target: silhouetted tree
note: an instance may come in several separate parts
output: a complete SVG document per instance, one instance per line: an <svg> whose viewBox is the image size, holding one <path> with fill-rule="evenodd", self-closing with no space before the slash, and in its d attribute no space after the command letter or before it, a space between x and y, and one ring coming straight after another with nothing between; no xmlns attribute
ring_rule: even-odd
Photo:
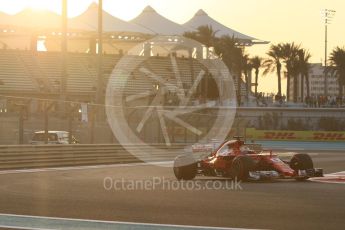
<svg viewBox="0 0 345 230"><path fill-rule="evenodd" d="M342 98L343 96L343 88L345 85L345 48L336 47L332 52L330 56L331 65L333 66L334 70L333 72L337 75L339 87L339 97Z"/></svg>
<svg viewBox="0 0 345 230"><path fill-rule="evenodd" d="M241 68L243 72L245 78L246 86L246 100L249 101L250 86L249 75L250 70L251 72L252 66L250 62L249 55L247 54L242 54L241 60L242 60L241 64Z"/></svg>
<svg viewBox="0 0 345 230"><path fill-rule="evenodd" d="M198 27L196 31L192 31L186 32L182 35L185 37L190 38L199 42L206 46L207 48L214 47L217 39L215 35L216 35L217 31L213 31L212 26L205 25L207 26L202 26Z"/></svg>
<svg viewBox="0 0 345 230"><path fill-rule="evenodd" d="M278 83L278 96L282 96L281 78L282 60L283 56L281 46L280 44L276 45L271 45L270 49L269 50L266 54L270 57L263 62L263 67L265 68L263 74L266 75L269 73L276 71L277 75Z"/></svg>
<svg viewBox="0 0 345 230"><path fill-rule="evenodd" d="M243 59L242 61L243 53L243 49L242 49L237 46L238 42L238 40L233 37L227 36L222 36L221 38L217 39L217 40L215 44L215 52L218 56L222 58L223 61L229 69L235 76L237 83L237 97L238 105L241 105L241 84L242 80L241 78L243 67L242 69Z"/></svg>
<svg viewBox="0 0 345 230"><path fill-rule="evenodd" d="M299 73L298 64L298 52L300 48L300 46L295 44L294 42L290 43L285 43L281 44L281 48L283 59L285 63L287 72L287 98L289 101L290 97L290 80L292 76L293 82L294 92L293 96L293 100L296 104L297 100L297 91L298 85L297 78Z"/></svg>
<svg viewBox="0 0 345 230"><path fill-rule="evenodd" d="M310 89L309 74L310 66L309 59L311 58L311 54L306 50L302 48L298 51L298 57L299 63L298 65L299 71L301 75L301 96L302 102L304 99L304 80L305 78L307 93L307 97L310 97Z"/></svg>
<svg viewBox="0 0 345 230"><path fill-rule="evenodd" d="M261 68L262 64L262 58L258 56L255 56L251 58L250 61L252 68L256 69L255 70L255 97L257 94L258 83L259 69Z"/></svg>

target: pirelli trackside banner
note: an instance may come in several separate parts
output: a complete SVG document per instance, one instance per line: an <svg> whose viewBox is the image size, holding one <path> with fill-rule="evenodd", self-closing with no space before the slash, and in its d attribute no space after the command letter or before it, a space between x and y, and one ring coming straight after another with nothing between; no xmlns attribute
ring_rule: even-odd
<svg viewBox="0 0 345 230"><path fill-rule="evenodd" d="M345 141L345 132L318 131L293 131L281 130L283 131L277 130L257 130L253 128L247 128L246 131L246 139L253 140L278 140L283 141L281 140L292 141Z"/></svg>

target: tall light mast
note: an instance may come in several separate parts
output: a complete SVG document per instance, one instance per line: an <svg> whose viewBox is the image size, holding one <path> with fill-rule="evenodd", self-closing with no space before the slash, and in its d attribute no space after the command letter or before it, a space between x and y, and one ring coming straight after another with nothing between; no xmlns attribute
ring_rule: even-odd
<svg viewBox="0 0 345 230"><path fill-rule="evenodd" d="M97 73L97 84L96 99L96 103L101 103L101 97L103 94L103 73L102 66L103 46L103 0L99 0L98 7L98 31L97 54L98 58Z"/></svg>
<svg viewBox="0 0 345 230"><path fill-rule="evenodd" d="M61 72L60 87L60 95L61 105L64 111L65 106L64 105L65 100L66 102L67 84L68 73L67 62L67 25L68 21L67 16L67 0L62 0L62 12L61 19L62 17L61 24L62 31L61 50L62 62L61 66L62 70Z"/></svg>
<svg viewBox="0 0 345 230"><path fill-rule="evenodd" d="M328 88L327 72L327 67L328 61L327 63L328 57L327 52L328 34L328 26L331 22L331 21L334 16L336 11L334 10L329 9L325 9L321 11L322 16L324 20L325 32L325 45L324 70L324 96L328 96Z"/></svg>

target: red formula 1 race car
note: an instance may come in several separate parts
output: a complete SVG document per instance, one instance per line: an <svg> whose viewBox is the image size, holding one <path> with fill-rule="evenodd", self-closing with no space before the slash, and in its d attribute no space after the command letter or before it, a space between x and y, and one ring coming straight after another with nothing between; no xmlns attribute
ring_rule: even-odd
<svg viewBox="0 0 345 230"><path fill-rule="evenodd" d="M318 177L323 176L323 170L318 168L314 168L312 158L307 154L297 153L293 155L291 159L287 161L280 159L277 154L272 153L272 151L263 151L259 145L245 144L238 136L236 139L224 142L218 147L214 149L211 153L206 156L197 158L192 154L180 155L175 158L173 170L175 175L178 180L189 180L194 179L196 175L215 176L229 177L230 178L244 181L249 180L258 180L280 178L293 178L297 180L305 180L311 177Z"/></svg>

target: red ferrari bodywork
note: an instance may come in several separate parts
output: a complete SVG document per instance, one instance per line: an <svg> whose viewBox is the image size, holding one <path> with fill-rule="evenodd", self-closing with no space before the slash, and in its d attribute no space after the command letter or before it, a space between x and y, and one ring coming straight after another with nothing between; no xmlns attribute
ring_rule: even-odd
<svg viewBox="0 0 345 230"><path fill-rule="evenodd" d="M199 168L206 172L217 172L221 174L226 174L231 169L233 160L240 155L246 155L251 157L255 161L257 171L267 171L272 170L278 172L280 177L295 177L299 176L297 171L291 168L288 163L280 159L277 154L273 154L272 151L255 151L252 149L250 149L250 145L246 145L243 141L239 140L232 140L223 143L214 151L207 157L203 159L199 162ZM220 154L221 149L226 145L230 146L227 151Z"/></svg>

